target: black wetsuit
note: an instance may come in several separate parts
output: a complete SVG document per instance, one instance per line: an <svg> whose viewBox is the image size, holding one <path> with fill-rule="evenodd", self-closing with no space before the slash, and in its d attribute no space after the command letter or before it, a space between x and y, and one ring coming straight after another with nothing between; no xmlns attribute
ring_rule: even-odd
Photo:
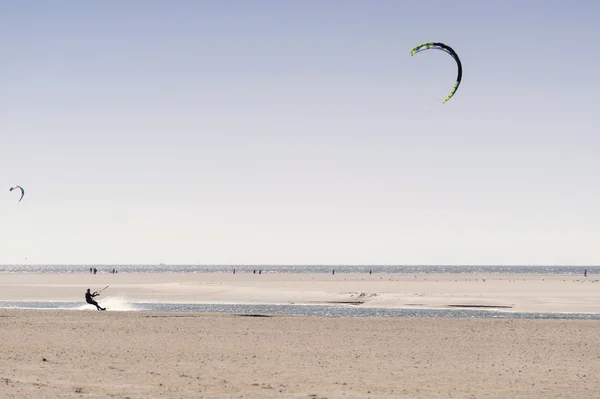
<svg viewBox="0 0 600 399"><path fill-rule="evenodd" d="M87 303L96 306L97 310L105 310L104 308L100 307L98 303L92 298L94 297L100 295L95 293L93 294L89 292L86 292L85 296L86 300Z"/></svg>

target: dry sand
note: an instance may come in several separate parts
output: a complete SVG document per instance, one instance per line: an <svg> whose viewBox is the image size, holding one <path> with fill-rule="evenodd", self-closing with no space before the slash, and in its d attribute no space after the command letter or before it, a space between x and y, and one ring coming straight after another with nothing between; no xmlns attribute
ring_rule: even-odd
<svg viewBox="0 0 600 399"><path fill-rule="evenodd" d="M287 316L261 317L209 314L169 314L134 312L119 313L54 310L0 310L0 397L9 398L313 398L600 398L600 321L394 318L390 319L298 317Z"/></svg>
<svg viewBox="0 0 600 399"><path fill-rule="evenodd" d="M504 311L527 312L565 312L600 313L600 282L596 278L570 275L521 275L401 274L354 274L338 273L334 275L320 274L212 274L208 273L188 274L101 274L78 273L74 274L0 274L0 300L19 301L31 300L40 301L82 301L85 289L89 287L94 291L110 284L110 289L104 292L99 299L101 303L108 297L117 297L130 302L230 303L301 304L330 304L351 303L365 307L416 308L442 308L462 306L494 308Z"/></svg>

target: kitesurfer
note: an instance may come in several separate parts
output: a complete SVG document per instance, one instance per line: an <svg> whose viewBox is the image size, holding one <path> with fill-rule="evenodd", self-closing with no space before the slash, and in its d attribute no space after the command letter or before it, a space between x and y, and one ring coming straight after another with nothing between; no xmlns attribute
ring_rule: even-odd
<svg viewBox="0 0 600 399"><path fill-rule="evenodd" d="M89 287L85 295L86 301L89 304L96 306L97 310L106 310L106 308L103 308L99 306L99 305L93 298L100 295L97 292L91 293Z"/></svg>

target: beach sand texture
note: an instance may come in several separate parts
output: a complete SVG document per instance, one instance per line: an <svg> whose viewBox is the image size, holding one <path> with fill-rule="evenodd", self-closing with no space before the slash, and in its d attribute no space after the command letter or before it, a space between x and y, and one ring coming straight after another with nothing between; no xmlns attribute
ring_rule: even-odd
<svg viewBox="0 0 600 399"><path fill-rule="evenodd" d="M0 310L0 397L7 398L402 398L600 398L600 322L575 320L423 319L419 318L335 318L283 316L261 317L214 314L76 311L72 310L5 310Z"/></svg>

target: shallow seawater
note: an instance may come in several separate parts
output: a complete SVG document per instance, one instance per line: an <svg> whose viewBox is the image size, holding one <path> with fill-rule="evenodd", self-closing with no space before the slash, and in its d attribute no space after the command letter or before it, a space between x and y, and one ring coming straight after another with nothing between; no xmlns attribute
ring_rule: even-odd
<svg viewBox="0 0 600 399"><path fill-rule="evenodd" d="M89 268L97 268L99 273L110 273L114 268L120 273L233 273L234 269L239 274L259 273L311 273L331 274L334 269L336 274L343 273L383 273L428 274L432 273L449 274L543 274L582 275L586 269L589 274L600 274L600 266L495 266L465 265L461 266L427 265L163 265L81 265L0 265L0 273L40 273L44 274L77 273L89 273Z"/></svg>
<svg viewBox="0 0 600 399"><path fill-rule="evenodd" d="M220 313L257 316L270 315L345 317L414 317L437 318L485 318L508 319L562 319L585 320L600 320L600 314L574 313L528 313L482 310L460 309L443 309L371 308L351 306L289 305L247 304L212 304L190 303L122 303L112 306L106 305L109 311L179 312L186 313L193 312ZM80 302L38 302L16 301L0 301L0 308L27 309L52 309L96 311L93 306L84 304Z"/></svg>

